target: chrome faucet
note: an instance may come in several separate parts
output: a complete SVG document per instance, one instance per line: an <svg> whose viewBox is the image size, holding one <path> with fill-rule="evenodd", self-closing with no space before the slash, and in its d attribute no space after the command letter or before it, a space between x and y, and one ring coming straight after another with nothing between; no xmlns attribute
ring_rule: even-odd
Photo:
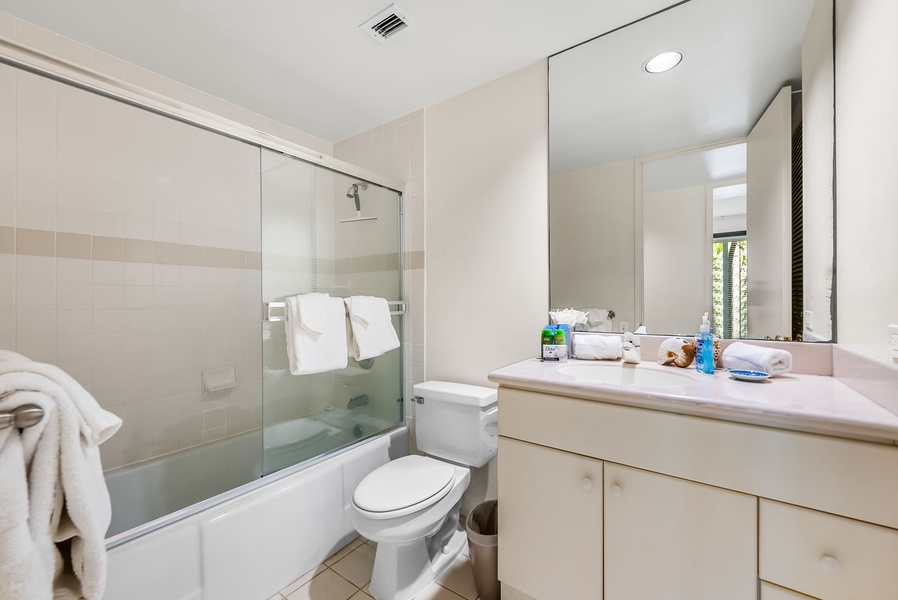
<svg viewBox="0 0 898 600"><path fill-rule="evenodd" d="M624 363L637 364L641 362L640 343L640 337L631 332L625 332L623 336L623 342L622 346Z"/></svg>

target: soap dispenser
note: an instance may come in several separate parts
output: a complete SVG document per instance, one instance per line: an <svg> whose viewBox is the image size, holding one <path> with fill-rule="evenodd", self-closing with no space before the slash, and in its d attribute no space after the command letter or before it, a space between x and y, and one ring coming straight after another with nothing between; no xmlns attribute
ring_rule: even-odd
<svg viewBox="0 0 898 600"><path fill-rule="evenodd" d="M706 374L713 374L715 365L714 348L714 343L713 336L710 331L710 324L707 312L704 312L702 322L699 331L696 335L696 363L698 372Z"/></svg>

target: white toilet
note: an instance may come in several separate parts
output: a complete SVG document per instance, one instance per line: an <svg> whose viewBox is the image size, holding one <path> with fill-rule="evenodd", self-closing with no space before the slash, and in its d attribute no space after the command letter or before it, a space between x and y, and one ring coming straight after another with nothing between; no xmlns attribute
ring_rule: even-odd
<svg viewBox="0 0 898 600"><path fill-rule="evenodd" d="M458 521L462 495L469 484L471 467L482 467L497 455L497 390L477 386L434 381L414 385L416 438L418 449L429 456L411 455L397 459L378 468L360 482L353 496L353 519L355 527L362 536L378 543L369 591L379 600L409 600L439 576L460 554L467 538Z"/></svg>

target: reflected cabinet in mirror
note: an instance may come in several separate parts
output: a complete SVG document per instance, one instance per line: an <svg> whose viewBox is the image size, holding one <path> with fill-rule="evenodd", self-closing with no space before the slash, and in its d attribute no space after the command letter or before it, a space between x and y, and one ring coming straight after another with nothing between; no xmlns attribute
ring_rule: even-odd
<svg viewBox="0 0 898 600"><path fill-rule="evenodd" d="M650 334L694 334L704 312L712 313L714 331L723 337L827 341L833 339L833 183L834 109L832 0L689 0L549 58L550 152L550 301L552 308L596 308L614 310L615 320L600 326L607 331L644 324ZM649 60L671 51L673 68L658 73Z"/></svg>

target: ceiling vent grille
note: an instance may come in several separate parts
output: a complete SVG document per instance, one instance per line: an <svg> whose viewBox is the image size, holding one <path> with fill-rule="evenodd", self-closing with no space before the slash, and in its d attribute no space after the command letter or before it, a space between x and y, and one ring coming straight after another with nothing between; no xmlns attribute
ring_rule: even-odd
<svg viewBox="0 0 898 600"><path fill-rule="evenodd" d="M378 41L384 43L398 34L408 30L415 29L419 26L400 9L394 3L361 25L360 28Z"/></svg>

